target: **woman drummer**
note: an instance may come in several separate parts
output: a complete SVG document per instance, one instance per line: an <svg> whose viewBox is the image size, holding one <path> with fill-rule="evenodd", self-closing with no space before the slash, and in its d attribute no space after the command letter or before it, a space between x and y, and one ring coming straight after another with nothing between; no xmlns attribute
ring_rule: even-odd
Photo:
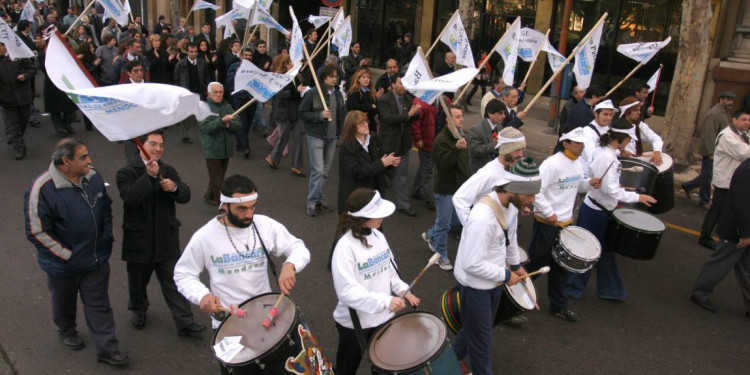
<svg viewBox="0 0 750 375"><path fill-rule="evenodd" d="M391 250L385 237L378 229L385 218L394 212L395 206L392 202L382 199L379 193L370 189L358 188L351 193L347 201L348 211L340 215L337 235L338 239L332 255L331 269L338 302L333 314L339 336L335 370L337 375L356 374L362 356L362 352L355 329L355 325L361 325L364 342L369 341L370 337L381 326L394 316L394 313L406 307L406 301L413 306L417 306L421 301L410 292L400 298L409 287L398 275Z"/></svg>
<svg viewBox="0 0 750 375"><path fill-rule="evenodd" d="M631 140L621 155L631 157L640 156L644 154L642 145L644 142L650 144L653 150L650 155L650 161L657 166L662 165L662 154L663 142L662 138L649 127L650 126L641 120L641 104L635 97L630 96L623 99L620 103L620 117L633 125L633 132L631 135Z"/></svg>
<svg viewBox="0 0 750 375"><path fill-rule="evenodd" d="M616 262L615 253L606 249L612 245L605 243L606 233L610 214L616 207L618 202L633 203L642 203L648 206L657 201L648 195L625 190L620 184L621 165L617 158L617 151L622 152L630 142L634 126L624 119L619 119L611 127L609 131L600 137L599 146L594 153L590 168L592 177L601 178L601 188L587 193L580 210L578 221L578 226L588 230L598 239L602 246L603 252L595 267L597 271L597 289L599 298L611 300L624 300L627 296ZM571 275L568 280L566 294L570 297L581 299L592 270L583 273Z"/></svg>

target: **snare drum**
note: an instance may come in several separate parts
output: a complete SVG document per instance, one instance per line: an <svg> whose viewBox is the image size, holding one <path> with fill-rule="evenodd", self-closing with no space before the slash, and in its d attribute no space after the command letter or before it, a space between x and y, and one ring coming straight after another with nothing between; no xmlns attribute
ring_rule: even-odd
<svg viewBox="0 0 750 375"><path fill-rule="evenodd" d="M598 239L590 232L582 227L574 226L567 226L560 231L557 240L557 244L552 250L551 254L555 261L563 268L571 272L578 273L584 273L591 269L596 263L601 255L601 245Z"/></svg>
<svg viewBox="0 0 750 375"><path fill-rule="evenodd" d="M658 218L644 211L630 208L618 208L613 211L606 237L606 244L614 251L626 257L642 260L649 260L654 258L657 249L662 235L666 228L665 224Z"/></svg>
<svg viewBox="0 0 750 375"><path fill-rule="evenodd" d="M674 179L673 160L671 156L661 152L662 164L659 166L654 165L658 171L658 175L655 182L652 196L658 201L650 207L648 207L648 211L654 214L659 214L664 213L670 210L674 207ZM646 161L651 161L650 157L641 156L637 158Z"/></svg>
<svg viewBox="0 0 750 375"><path fill-rule="evenodd" d="M414 311L392 318L373 334L369 347L369 352L374 374L421 374L450 375L461 374L461 369L453 349L449 342L445 325L438 317L430 313L418 311Z"/></svg>
<svg viewBox="0 0 750 375"><path fill-rule="evenodd" d="M242 349L230 359L216 358L234 374L257 373L290 374L318 374L322 375L333 374L332 367L309 328L302 318L300 311L289 297L285 297L279 308L279 312L270 328L262 327L262 321L268 314L280 293L266 293L247 300L238 307L248 311L248 317L243 319L233 315L222 322L214 335L212 345L216 345L226 337L240 336Z"/></svg>

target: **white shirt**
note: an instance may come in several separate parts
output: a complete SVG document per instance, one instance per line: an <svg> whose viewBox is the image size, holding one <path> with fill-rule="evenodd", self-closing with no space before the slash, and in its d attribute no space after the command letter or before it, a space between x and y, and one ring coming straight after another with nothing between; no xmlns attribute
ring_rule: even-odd
<svg viewBox="0 0 750 375"><path fill-rule="evenodd" d="M459 188L454 194L452 200L458 218L463 225L466 225L472 206L477 200L491 192L497 179L505 173L509 173L496 157L480 169L459 187Z"/></svg>
<svg viewBox="0 0 750 375"><path fill-rule="evenodd" d="M620 184L621 164L617 158L617 150L608 146L597 148L594 153L593 160L590 166L590 170L593 177L600 178L611 164L611 166L604 177L601 184L601 188L589 191L583 202L593 209L600 210L600 208L593 203L592 199L596 201L610 211L615 209L618 201L629 203L637 203L639 200L639 194L625 190Z"/></svg>
<svg viewBox="0 0 750 375"><path fill-rule="evenodd" d="M640 137L641 142L649 143L654 151L662 152L663 146L663 141L661 137L655 132L644 122L640 122L638 126L640 131ZM631 137L631 142L627 145L625 150L635 155L636 154L636 141Z"/></svg>
<svg viewBox="0 0 750 375"><path fill-rule="evenodd" d="M572 219L576 195L591 190L590 179L584 176L583 167L580 162L580 157L576 160L572 160L566 156L561 151L543 161L539 168L541 180L541 191L535 196L534 209L536 215L546 219L554 214L558 221L567 221Z"/></svg>
<svg viewBox="0 0 750 375"><path fill-rule="evenodd" d="M716 148L714 152L712 185L718 188L729 189L731 178L735 170L742 162L750 157L750 146L745 143L741 136L735 133L729 125L718 134L716 141Z"/></svg>
<svg viewBox="0 0 750 375"><path fill-rule="evenodd" d="M462 285L481 290L488 290L496 287L507 280L510 272L505 265L518 265L520 260L517 242L518 209L511 204L503 208L505 221L507 225L509 244L507 248L505 233L496 218L494 210L488 205L483 203L477 203L473 208L467 221L464 225L456 259L454 274L457 281ZM495 192L487 195L500 204L500 202Z"/></svg>
<svg viewBox="0 0 750 375"><path fill-rule="evenodd" d="M260 238L255 243L255 248L247 252L245 245L253 247L253 228L236 228L226 227L218 219L214 218L195 232L174 269L174 278L179 292L194 304L199 305L202 298L209 293L217 296L225 307L235 304L239 305L249 299L260 294L271 292L267 268L267 258L262 249ZM300 272L310 262L310 253L302 241L290 234L282 224L266 216L256 214L253 219L267 251L275 256L286 256L286 262L294 265L296 272ZM205 270L209 271L210 289L203 284L198 276ZM213 320L213 328L217 328L220 322ZM227 228L232 237L231 243L227 234Z"/></svg>
<svg viewBox="0 0 750 375"><path fill-rule="evenodd" d="M365 237L370 247L366 247L348 231L338 242L334 250L331 267L336 294L339 300L333 314L334 320L345 327L353 329L349 308L356 309L362 328L378 327L395 315L389 310L392 294L400 295L408 289L408 285L399 278L394 267L393 256L385 237L379 230L373 229L371 234Z"/></svg>
<svg viewBox="0 0 750 375"><path fill-rule="evenodd" d="M609 126L600 126L594 119L590 124L594 126L599 133L596 132L587 125L583 127L584 136L586 137L585 145L583 153L579 159L583 167L584 173L586 177L590 178L592 175L589 167L592 161L594 152L599 146L599 142L600 136L606 134L610 128Z"/></svg>

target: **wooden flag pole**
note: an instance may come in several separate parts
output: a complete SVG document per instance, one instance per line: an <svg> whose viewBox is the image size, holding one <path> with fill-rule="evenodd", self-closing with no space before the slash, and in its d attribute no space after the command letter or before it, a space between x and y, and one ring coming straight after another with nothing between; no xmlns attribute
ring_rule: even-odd
<svg viewBox="0 0 750 375"><path fill-rule="evenodd" d="M330 33L330 28L327 28L324 32L319 38L319 41L323 41ZM317 54L322 47L323 43L319 43L315 48L311 54L313 56Z"/></svg>
<svg viewBox="0 0 750 375"><path fill-rule="evenodd" d="M96 2L96 0L92 0L79 15L63 35L66 36L70 33L79 21L86 13Z"/></svg>
<svg viewBox="0 0 750 375"><path fill-rule="evenodd" d="M537 93L534 97L524 109L524 111L528 112L542 94L549 86L556 77L556 76L560 74L577 53L584 45L584 44L594 31L598 27L600 23L604 22L609 13L605 12L599 20L594 26L581 40L581 41L567 58L542 87Z"/></svg>
<svg viewBox="0 0 750 375"><path fill-rule="evenodd" d="M653 107L655 102L655 98L661 73L662 72L663 64L660 64L659 72L657 76L656 82L654 87L653 90L652 98L650 106Z"/></svg>
<svg viewBox="0 0 750 375"><path fill-rule="evenodd" d="M432 51L436 46L445 32L446 29L453 19L455 17L459 14L459 10L457 9L449 20L448 22L441 32L437 37L425 55L426 59Z"/></svg>
<svg viewBox="0 0 750 375"><path fill-rule="evenodd" d="M330 36L332 28L333 21L338 17L339 12L343 12L343 7L338 10L335 16L328 21L328 25L326 29L323 34L319 37L319 41L320 41L316 47L312 52L312 55L316 55L317 52L321 49L323 44L322 42L325 38L327 34L328 35L330 40Z"/></svg>
<svg viewBox="0 0 750 375"><path fill-rule="evenodd" d="M541 47L537 52L536 57L535 55L535 60L531 62L531 64L527 72L525 77L522 82L520 86L524 86L526 83L535 64L538 59L538 58L542 51ZM550 29L548 29L545 35L546 38L544 42L545 43L547 42L549 33L550 33Z"/></svg>
<svg viewBox="0 0 750 375"><path fill-rule="evenodd" d="M644 66L643 63L639 63L633 70L619 82L610 90L605 94L605 98L609 97L612 93L613 93L624 83L633 76L633 74L637 72L640 68Z"/></svg>
<svg viewBox="0 0 750 375"><path fill-rule="evenodd" d="M329 110L322 92L318 78L314 68L308 51L306 45L303 44L303 50L307 60L306 62L308 67L310 68L315 85L325 111ZM328 121L333 121L329 117Z"/></svg>
<svg viewBox="0 0 750 375"><path fill-rule="evenodd" d="M190 17L193 11L192 6L191 8L185 17L186 23L185 21L186 28L187 26L189 21L189 17Z"/></svg>
<svg viewBox="0 0 750 375"><path fill-rule="evenodd" d="M458 131L453 122L450 111L449 107L445 101L445 97L441 94L439 98L440 105L444 112L446 116L446 125L455 138L458 139L462 138L462 135Z"/></svg>

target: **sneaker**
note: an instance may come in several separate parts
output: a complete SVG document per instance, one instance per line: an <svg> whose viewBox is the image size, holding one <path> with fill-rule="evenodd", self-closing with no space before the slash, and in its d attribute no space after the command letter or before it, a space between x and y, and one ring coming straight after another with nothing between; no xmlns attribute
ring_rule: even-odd
<svg viewBox="0 0 750 375"><path fill-rule="evenodd" d="M432 252L436 252L434 242L428 237L427 232L422 232L421 236L422 240L426 242L428 244L429 248Z"/></svg>
<svg viewBox="0 0 750 375"><path fill-rule="evenodd" d="M567 309L550 309L550 313L551 315L559 317L569 322L577 322L578 320L576 314L571 311Z"/></svg>
<svg viewBox="0 0 750 375"><path fill-rule="evenodd" d="M441 257L438 261L438 265L440 269L447 271L449 271L453 270L453 267L450 260L447 258Z"/></svg>
<svg viewBox="0 0 750 375"><path fill-rule="evenodd" d="M317 207L313 206L308 206L306 211L308 216L313 217L317 217L319 213Z"/></svg>
<svg viewBox="0 0 750 375"><path fill-rule="evenodd" d="M318 210L322 212L332 212L332 208L330 206L323 203L317 203L315 207Z"/></svg>
<svg viewBox="0 0 750 375"><path fill-rule="evenodd" d="M67 336L63 337L62 342L65 347L71 350L72 350L76 351L81 350L85 347L85 343L83 341L77 334Z"/></svg>

